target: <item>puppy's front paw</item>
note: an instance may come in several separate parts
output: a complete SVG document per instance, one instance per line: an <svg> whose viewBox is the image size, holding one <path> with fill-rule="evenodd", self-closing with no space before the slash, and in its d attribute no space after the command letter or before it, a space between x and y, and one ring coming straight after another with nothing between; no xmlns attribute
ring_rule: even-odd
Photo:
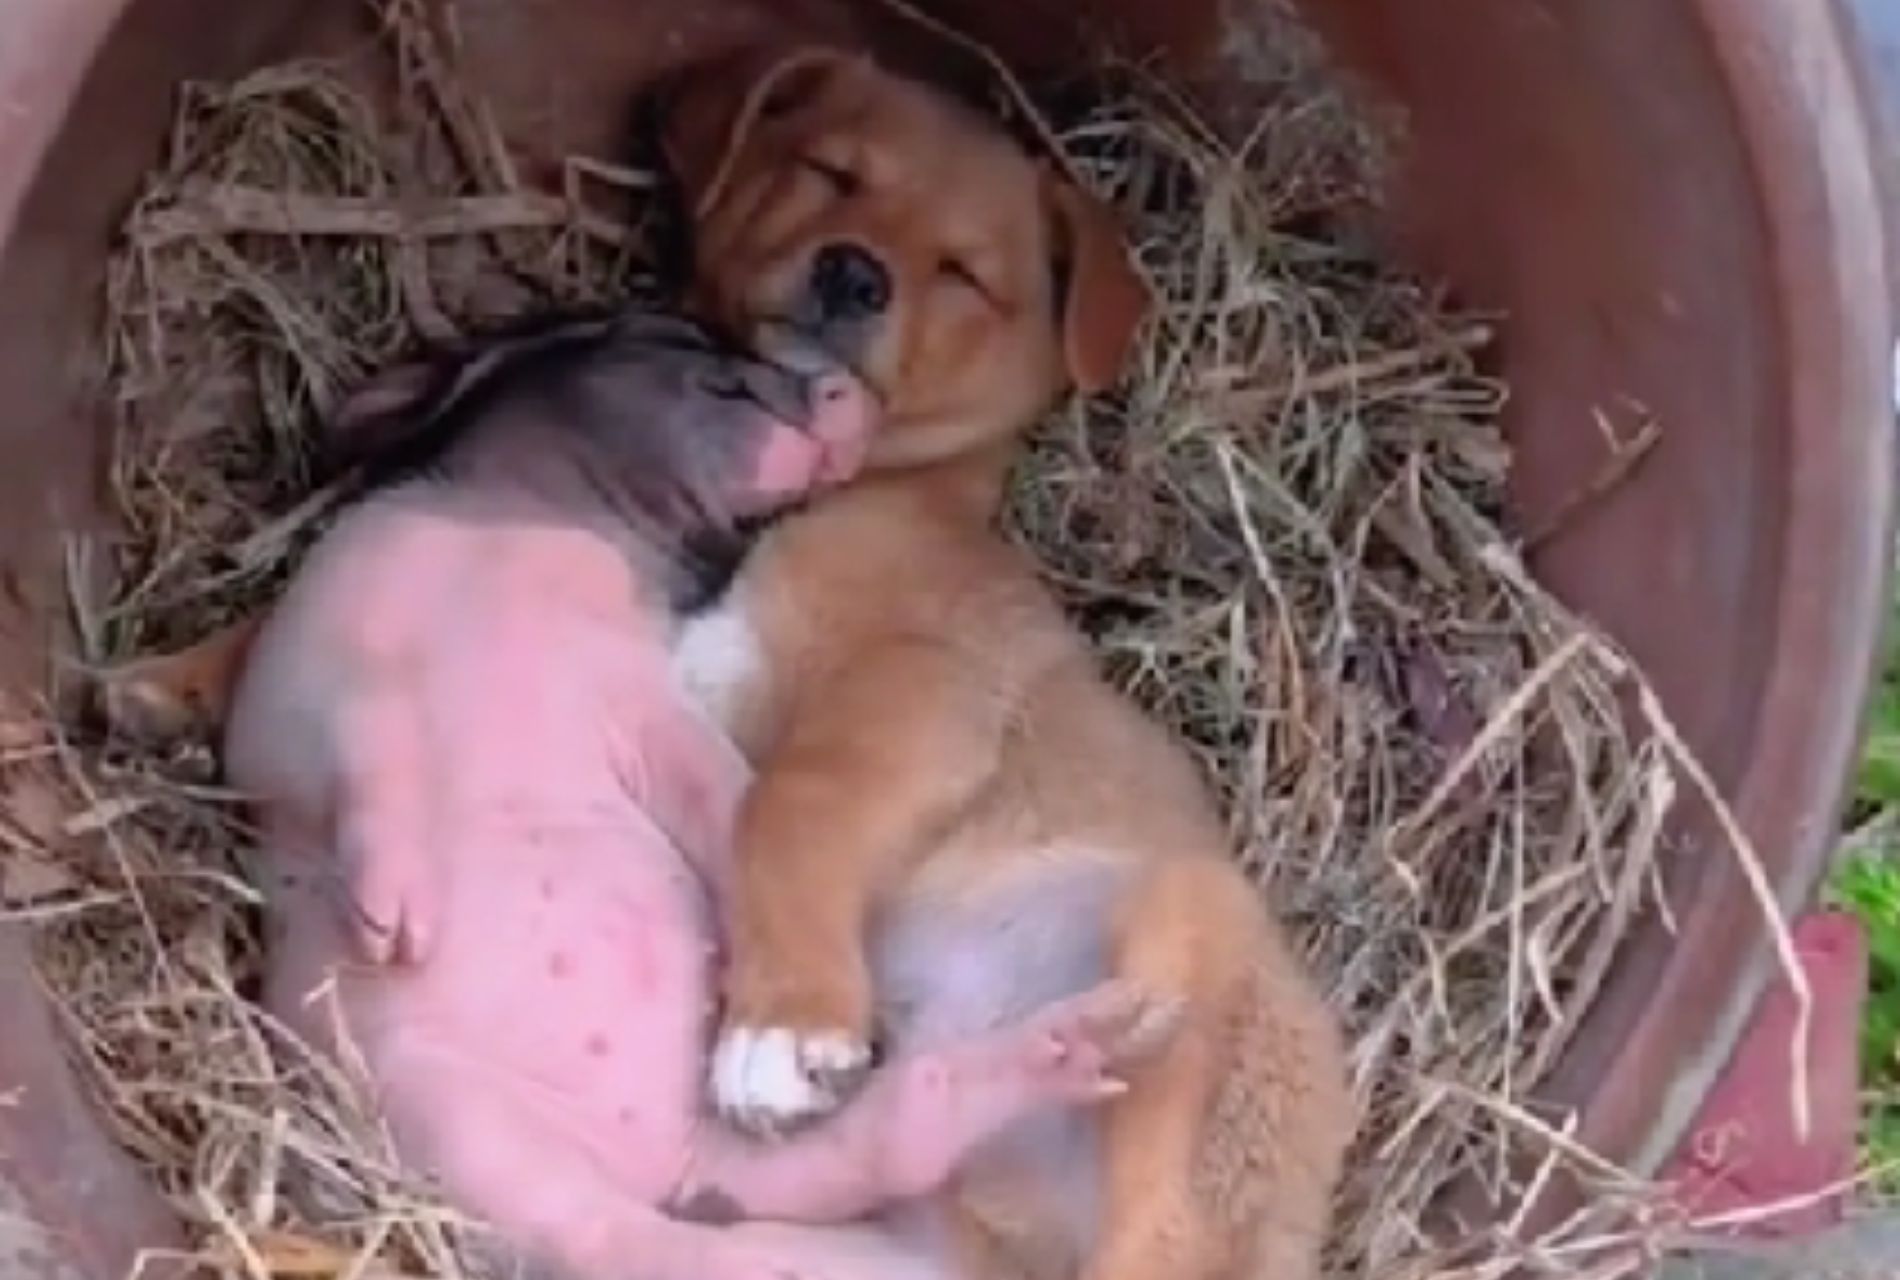
<svg viewBox="0 0 1900 1280"><path fill-rule="evenodd" d="M871 1065L871 1047L863 1037L844 1030L797 1030L787 1027L759 1027L740 1024L726 1026L713 1053L710 1090L716 1107L725 1118L742 1127L760 1133L783 1133L834 1111L853 1093Z"/></svg>

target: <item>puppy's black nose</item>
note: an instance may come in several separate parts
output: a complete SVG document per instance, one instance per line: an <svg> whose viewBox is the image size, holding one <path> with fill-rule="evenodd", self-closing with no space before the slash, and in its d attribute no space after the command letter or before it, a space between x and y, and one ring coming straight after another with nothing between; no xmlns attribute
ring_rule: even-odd
<svg viewBox="0 0 1900 1280"><path fill-rule="evenodd" d="M864 249L846 242L823 245L814 257L811 273L811 287L824 319L830 321L855 321L881 315L890 304L892 288L889 273L877 259Z"/></svg>

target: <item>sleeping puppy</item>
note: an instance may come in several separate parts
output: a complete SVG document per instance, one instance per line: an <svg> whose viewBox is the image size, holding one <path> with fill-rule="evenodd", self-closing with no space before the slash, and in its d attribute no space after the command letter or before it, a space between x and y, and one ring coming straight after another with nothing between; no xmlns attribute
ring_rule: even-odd
<svg viewBox="0 0 1900 1280"><path fill-rule="evenodd" d="M745 51L682 82L669 118L668 155L693 216L696 306L765 352L789 342L818 343L872 385L886 410L861 479L775 529L718 608L688 626L675 660L706 704L719 709L760 774L739 812L724 1009L710 1089L725 1113L760 1130L785 1130L840 1106L878 1052L911 1052L1006 1023L1027 1010L1117 976L1178 1000L1181 1030L1104 1112L1038 1118L990 1146L933 1207L968 1276L1023 1275L1118 1280L1314 1276L1352 1115L1339 1032L1280 930L1236 867L1216 808L1182 747L1105 684L1028 561L993 530L1005 474L1021 432L1069 387L1099 391L1115 379L1148 300L1108 214L958 103L840 50Z"/></svg>

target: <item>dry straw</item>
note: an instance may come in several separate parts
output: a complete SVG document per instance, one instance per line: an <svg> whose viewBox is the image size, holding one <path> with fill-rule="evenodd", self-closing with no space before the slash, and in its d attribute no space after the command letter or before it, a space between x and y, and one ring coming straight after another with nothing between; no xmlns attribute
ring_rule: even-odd
<svg viewBox="0 0 1900 1280"><path fill-rule="evenodd" d="M1623 718L1634 677L1616 651L1535 586L1500 523L1509 454L1494 421L1506 393L1477 363L1494 330L1371 256L1352 234L1377 182L1372 139L1289 30L1256 128L1236 145L1218 138L1158 87L1124 73L1102 108L1061 133L1069 165L1125 211L1161 301L1122 393L1054 416L1019 467L1009 516L1119 685L1182 734L1227 804L1237 854L1293 928L1352 1032L1355 1080L1366 1121L1341 1194L1334 1274L1489 1278L1526 1259L1561 1275L1624 1275L1673 1223L1641 1187L1570 1141L1567 1121L1529 1103L1655 887L1664 825L1679 786L1705 789L1650 697ZM71 544L74 648L33 732L12 734L0 883L10 913L33 924L42 971L84 1073L124 1141L194 1227L203 1256L244 1275L456 1274L456 1220L399 1170L344 1074L309 1061L252 1005L261 941L241 858L247 836L202 743L141 748L90 721L71 675L186 643L269 599L325 518L307 466L312 425L352 381L410 346L496 314L626 292L639 259L640 175L577 158L560 193L526 190L458 62L452 28L430 25L417 0L389 0L377 44L341 64L289 64L183 95L167 156L128 217L111 273L107 334L119 534ZM1510 1209L1561 1171L1596 1189L1584 1211L1541 1241L1516 1239ZM1460 1178L1488 1187L1506 1208L1505 1226L1476 1239L1435 1235L1427 1206ZM589 208L580 193L605 188L618 207Z"/></svg>

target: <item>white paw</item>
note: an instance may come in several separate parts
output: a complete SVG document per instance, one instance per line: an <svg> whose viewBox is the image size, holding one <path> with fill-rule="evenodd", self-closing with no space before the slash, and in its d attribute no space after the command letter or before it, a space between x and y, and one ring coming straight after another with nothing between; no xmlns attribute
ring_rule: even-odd
<svg viewBox="0 0 1900 1280"><path fill-rule="evenodd" d="M712 1057L711 1090L715 1106L726 1119L757 1132L781 1132L837 1109L870 1063L870 1047L843 1032L798 1033L786 1028L739 1028L724 1031Z"/></svg>

